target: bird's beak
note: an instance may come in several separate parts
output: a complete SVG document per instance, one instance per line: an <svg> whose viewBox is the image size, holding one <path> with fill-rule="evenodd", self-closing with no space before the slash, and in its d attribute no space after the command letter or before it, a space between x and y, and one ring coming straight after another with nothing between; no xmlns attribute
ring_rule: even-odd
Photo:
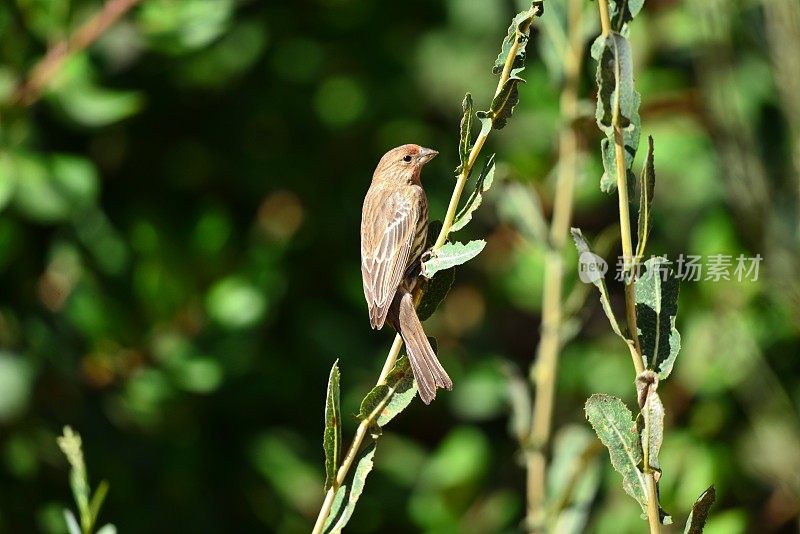
<svg viewBox="0 0 800 534"><path fill-rule="evenodd" d="M432 159L437 155L438 155L438 151L431 149L422 147L419 151L418 156L418 160L420 165L424 165Z"/></svg>

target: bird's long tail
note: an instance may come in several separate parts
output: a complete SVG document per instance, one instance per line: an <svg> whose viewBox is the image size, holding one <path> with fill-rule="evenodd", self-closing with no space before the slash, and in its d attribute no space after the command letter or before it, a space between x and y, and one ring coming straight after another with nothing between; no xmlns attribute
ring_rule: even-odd
<svg viewBox="0 0 800 534"><path fill-rule="evenodd" d="M436 389L440 387L450 390L453 385L451 380L439 361L425 333L414 306L412 294L406 290L401 288L396 296L390 311L391 321L396 330L400 333L406 346L410 364L416 381L420 397L427 405L436 397Z"/></svg>

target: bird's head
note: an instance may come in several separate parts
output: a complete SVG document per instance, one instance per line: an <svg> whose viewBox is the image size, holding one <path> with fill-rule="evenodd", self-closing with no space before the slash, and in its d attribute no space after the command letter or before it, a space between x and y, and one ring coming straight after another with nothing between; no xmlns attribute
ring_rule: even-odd
<svg viewBox="0 0 800 534"><path fill-rule="evenodd" d="M421 168L438 154L437 151L414 144L407 144L395 148L387 152L381 159L375 171L373 179L377 178L403 182L412 181L419 183Z"/></svg>

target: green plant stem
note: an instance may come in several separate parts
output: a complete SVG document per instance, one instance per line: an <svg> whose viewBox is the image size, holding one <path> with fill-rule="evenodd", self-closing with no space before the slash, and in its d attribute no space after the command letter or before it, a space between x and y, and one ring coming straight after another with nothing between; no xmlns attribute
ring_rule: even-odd
<svg viewBox="0 0 800 534"><path fill-rule="evenodd" d="M630 226L630 217L627 184L627 176L624 157L624 140L619 121L619 90L616 94L617 102L614 103L612 121L615 144L615 154L620 221L620 230L625 274L630 270L634 259ZM635 300L635 279L632 273L625 281L626 312L629 334L634 344L634 348L631 352L633 361L637 376L644 370L637 328ZM645 458L644 469L647 482L648 520L651 534L660 534L660 522L654 473L650 470L647 447L645 445ZM598 0L602 32L606 36L611 32L609 12L607 0ZM649 418L644 414L646 431L649 425Z"/></svg>
<svg viewBox="0 0 800 534"><path fill-rule="evenodd" d="M535 363L531 367L531 377L535 390L535 395L530 434L527 439L527 504L526 523L528 531L536 531L545 527L547 503L546 494L547 466L547 450L550 442L558 365L561 343L560 333L563 320L563 284L564 268L563 249L566 243L570 225L577 167L578 143L575 121L577 111L579 78L583 44L580 33L581 0L569 0L568 44L564 51L565 81L561 96L561 109L564 121L559 140L559 171L549 238L549 246L545 263L541 334Z"/></svg>
<svg viewBox="0 0 800 534"><path fill-rule="evenodd" d="M46 54L31 70L27 78L15 91L11 99L13 103L27 106L37 101L45 88L60 70L69 57L89 47L123 16L142 0L107 0L102 9L77 29L71 37L58 42L49 48Z"/></svg>
<svg viewBox="0 0 800 534"><path fill-rule="evenodd" d="M319 513L313 530L313 534L321 533L330 512L336 492L344 481L360 449L374 418L379 414L381 410L376 410L360 423L353 440L346 454L345 459L337 472L336 479L326 494ZM434 252L444 245L450 232L462 193L472 169L489 134L491 129L482 128L472 147L466 164L459 175L450 200L442 228L432 249ZM393 367L400 353L403 344L402 337L397 333L390 349L377 383L382 384ZM499 93L510 75L511 66L518 49L518 41L515 41L506 59L505 65L496 90L495 96ZM418 285L414 292L414 300L417 305L421 297L421 293Z"/></svg>

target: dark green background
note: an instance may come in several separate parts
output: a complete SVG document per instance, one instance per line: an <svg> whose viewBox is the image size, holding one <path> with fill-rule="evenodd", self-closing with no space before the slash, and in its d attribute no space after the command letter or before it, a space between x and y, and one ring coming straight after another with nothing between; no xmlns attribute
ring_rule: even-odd
<svg viewBox="0 0 800 534"><path fill-rule="evenodd" d="M87 0L9 0L0 7L0 526L2 532L64 532L60 508L71 504L66 463L54 441L66 423L82 434L92 483L106 478L112 487L101 517L125 532L307 532L323 498L322 417L327 375L335 358L341 361L343 414L353 414L379 372L393 334L370 331L360 281L358 239L361 203L377 159L392 146L412 141L442 152L423 173L433 218L442 218L453 186L461 98L471 90L479 110L487 106L497 80L489 72L509 21L522 4L489 0L446 0L441 2L145 0L91 48L67 61L40 101L28 107L11 104L12 89L52 42L68 34L101 5ZM763 255L758 282L684 283L677 322L684 344L672 377L660 390L668 412L661 487L662 503L681 526L694 499L713 481L719 492L707 533L796 532L800 491L798 213L800 178L800 92L797 88L798 31L782 27L800 10L792 0L724 2L649 0L630 31L644 134L655 136L657 177L652 254ZM418 401L392 423L379 443L374 470L348 531L496 532L517 530L524 513L524 473L517 444L508 431L507 368L526 374L538 340L544 247L504 214L509 182L520 182L539 193L546 217L550 212L557 159L560 71L554 51L564 37L554 30L533 38L518 110L505 129L493 133L483 154L497 152L497 179L474 222L456 237L488 239L480 258L459 269L451 296L426 325L456 386L427 408ZM635 404L631 363L591 293L572 326L580 329L564 349L555 417L557 429L576 424L585 433L582 404L592 392L611 393ZM592 239L617 221L617 198L600 193L599 131L593 121L594 62L586 56L582 71L581 168L574 220ZM603 476L588 521L593 532L641 532L647 527L602 453ZM586 44L597 34L596 4L586 2ZM575 284L575 253L569 250L568 292ZM563 0L547 0L547 18L563 11ZM613 302L621 311L620 287L612 283ZM345 418L345 442L357 425Z"/></svg>

